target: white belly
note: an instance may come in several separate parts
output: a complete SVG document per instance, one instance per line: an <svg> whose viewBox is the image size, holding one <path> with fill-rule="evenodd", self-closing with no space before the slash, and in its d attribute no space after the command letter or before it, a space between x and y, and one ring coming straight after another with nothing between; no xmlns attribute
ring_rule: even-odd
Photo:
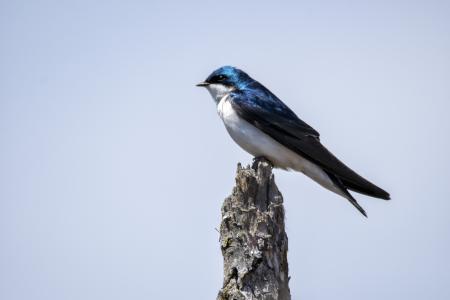
<svg viewBox="0 0 450 300"><path fill-rule="evenodd" d="M327 174L318 166L282 145L266 134L254 126L238 116L238 115L232 107L226 96L221 99L218 105L218 112L229 134L236 143L245 150L256 157L263 156L270 160L278 168L295 170L303 173L331 191L342 194L340 190L336 187Z"/></svg>

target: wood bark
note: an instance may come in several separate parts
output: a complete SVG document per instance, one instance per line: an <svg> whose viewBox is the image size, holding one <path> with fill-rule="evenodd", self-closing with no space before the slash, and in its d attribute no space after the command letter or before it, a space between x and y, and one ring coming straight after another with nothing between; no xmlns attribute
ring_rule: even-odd
<svg viewBox="0 0 450 300"><path fill-rule="evenodd" d="M224 264L224 277L223 286L218 295L217 300L290 300L289 280L287 255L288 247L288 239L285 232L283 198L275 183L270 162L261 158L256 158L252 165L244 168L238 163L236 182L231 195L225 199L222 208L222 219L220 227L220 242Z"/></svg>

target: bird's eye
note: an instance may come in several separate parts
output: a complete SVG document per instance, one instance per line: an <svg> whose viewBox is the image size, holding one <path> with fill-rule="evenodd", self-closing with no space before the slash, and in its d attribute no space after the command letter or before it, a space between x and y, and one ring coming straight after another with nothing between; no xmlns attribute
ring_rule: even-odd
<svg viewBox="0 0 450 300"><path fill-rule="evenodd" d="M217 81L221 81L225 80L226 77L223 75L218 75L217 77Z"/></svg>

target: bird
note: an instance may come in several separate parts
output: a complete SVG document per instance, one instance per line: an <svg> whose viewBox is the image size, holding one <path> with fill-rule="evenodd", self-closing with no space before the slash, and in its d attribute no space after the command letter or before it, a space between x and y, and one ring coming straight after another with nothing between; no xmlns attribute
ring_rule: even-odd
<svg viewBox="0 0 450 300"><path fill-rule="evenodd" d="M229 135L238 145L253 156L266 158L276 168L301 172L325 188L345 198L363 215L367 218L367 214L348 190L369 196L386 200L390 199L389 193L364 178L348 167L332 153L320 142L320 133L303 121L283 102L268 89L260 83L238 68L230 66L223 66L212 72L204 81L197 84L198 87L206 87L216 104L218 114L222 120Z"/></svg>

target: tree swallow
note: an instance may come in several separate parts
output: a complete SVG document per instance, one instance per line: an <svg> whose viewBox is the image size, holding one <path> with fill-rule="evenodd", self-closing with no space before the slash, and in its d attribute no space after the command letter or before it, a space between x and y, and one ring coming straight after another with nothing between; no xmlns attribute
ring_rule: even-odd
<svg viewBox="0 0 450 300"><path fill-rule="evenodd" d="M389 200L390 196L387 192L368 181L349 168L321 144L318 132L302 120L286 105L270 91L257 81L241 70L230 66L225 66L216 70L203 82L196 86L205 87L210 93L217 105L218 113L232 139L247 152L257 157L265 157L277 168L300 171L327 189L345 198L367 217L366 212L351 195L348 190L374 197Z"/></svg>

